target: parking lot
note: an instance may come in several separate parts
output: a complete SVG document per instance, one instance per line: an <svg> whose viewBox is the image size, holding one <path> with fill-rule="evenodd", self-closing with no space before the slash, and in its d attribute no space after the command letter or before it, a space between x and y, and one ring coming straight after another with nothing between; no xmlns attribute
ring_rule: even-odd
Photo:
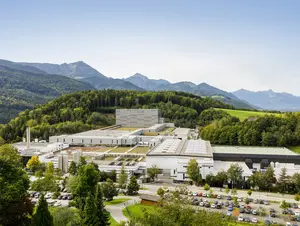
<svg viewBox="0 0 300 226"><path fill-rule="evenodd" d="M65 192L61 192L61 194L57 199L53 199L53 193L47 193L46 192L45 197L49 206L53 206L60 207L58 206L68 207L69 205L69 201L72 200L72 197L70 193ZM31 201L33 204L37 204L40 196L40 193L38 192L30 192Z"/></svg>
<svg viewBox="0 0 300 226"><path fill-rule="evenodd" d="M269 221L271 223L283 224L284 225L288 222L293 223L290 225L300 225L296 221L296 218L299 214L299 221L300 219L300 209L298 212L298 208L291 208L288 214L283 215L278 203L273 203L268 201L260 200L250 199L251 202L248 204L245 203L245 198L238 198L237 202L233 201L231 196L227 196L215 195L210 196L204 193L193 193L190 199L192 205L200 209L204 209L207 211L215 211L220 212L226 215L235 217L238 221L245 222L250 222L254 224L256 223ZM260 216L261 212L265 212L265 216ZM295 219L292 220L293 216Z"/></svg>

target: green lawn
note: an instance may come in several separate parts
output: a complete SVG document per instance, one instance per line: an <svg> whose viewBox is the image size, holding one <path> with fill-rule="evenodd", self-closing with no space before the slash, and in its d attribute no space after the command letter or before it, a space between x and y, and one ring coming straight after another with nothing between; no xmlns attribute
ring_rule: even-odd
<svg viewBox="0 0 300 226"><path fill-rule="evenodd" d="M113 149L109 152L112 153L124 153L130 149L130 147L118 147Z"/></svg>
<svg viewBox="0 0 300 226"><path fill-rule="evenodd" d="M263 112L249 111L241 110L225 109L217 109L216 107L216 110L222 110L226 112L232 116L238 117L241 121L243 121L249 117L253 117L251 116L257 117L267 115L272 115L279 116L283 114L277 113L271 113Z"/></svg>
<svg viewBox="0 0 300 226"><path fill-rule="evenodd" d="M110 226L119 226L119 223L111 216L110 215L110 219L109 223L110 221Z"/></svg>
<svg viewBox="0 0 300 226"><path fill-rule="evenodd" d="M132 153L145 154L149 151L149 147L137 147L132 150L129 152Z"/></svg>
<svg viewBox="0 0 300 226"><path fill-rule="evenodd" d="M291 149L290 150L298 154L300 154L300 146L292 146L287 148Z"/></svg>
<svg viewBox="0 0 300 226"><path fill-rule="evenodd" d="M148 205L138 204L133 204L135 205L131 205L127 207L128 209L128 211L125 207L122 211L124 216L126 216L128 218L133 217L137 217L142 215L143 214L143 210L149 211L153 211L156 207ZM128 212L129 211L130 212L130 216Z"/></svg>
<svg viewBox="0 0 300 226"><path fill-rule="evenodd" d="M134 131L140 128L128 127L119 127L121 128L117 128L116 130L123 131Z"/></svg>
<svg viewBox="0 0 300 226"><path fill-rule="evenodd" d="M118 199L114 199L111 201L105 201L104 204L107 205L115 205L126 202L127 201L132 199L128 198L116 198Z"/></svg>

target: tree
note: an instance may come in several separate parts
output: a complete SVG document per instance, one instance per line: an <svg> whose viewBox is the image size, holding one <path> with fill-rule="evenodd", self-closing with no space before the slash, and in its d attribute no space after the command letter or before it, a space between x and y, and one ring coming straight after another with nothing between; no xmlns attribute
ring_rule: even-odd
<svg viewBox="0 0 300 226"><path fill-rule="evenodd" d="M250 190L247 191L247 193L250 197L252 193L252 192L251 188Z"/></svg>
<svg viewBox="0 0 300 226"><path fill-rule="evenodd" d="M155 182L155 178L157 178L157 176L159 173L159 169L157 165L152 165L151 167L147 169L147 174L153 182L154 180Z"/></svg>
<svg viewBox="0 0 300 226"><path fill-rule="evenodd" d="M292 177L292 181L295 186L295 188L296 192L300 193L300 173L295 173Z"/></svg>
<svg viewBox="0 0 300 226"><path fill-rule="evenodd" d="M109 213L104 209L103 198L103 194L102 187L99 185L97 185L96 192L95 202L96 208L96 215L98 218L97 225L102 226L106 226L110 225L109 220Z"/></svg>
<svg viewBox="0 0 300 226"><path fill-rule="evenodd" d="M300 201L300 194L298 192L297 195L296 193L294 197L295 201Z"/></svg>
<svg viewBox="0 0 300 226"><path fill-rule="evenodd" d="M158 196L163 197L165 193L165 190L164 189L160 187L157 191L157 195L160 195Z"/></svg>
<svg viewBox="0 0 300 226"><path fill-rule="evenodd" d="M119 188L125 189L126 187L128 176L128 175L125 171L125 167L124 163L123 163L119 176L118 180L119 186Z"/></svg>
<svg viewBox="0 0 300 226"><path fill-rule="evenodd" d="M233 187L238 183L242 181L243 168L237 163L235 164L231 164L228 170L227 169L228 178L231 182Z"/></svg>
<svg viewBox="0 0 300 226"><path fill-rule="evenodd" d="M41 164L40 160L39 160L38 156L32 156L27 163L26 167L34 172L38 170L40 168Z"/></svg>
<svg viewBox="0 0 300 226"><path fill-rule="evenodd" d="M78 181L78 177L74 176L71 175L71 176L67 178L66 186L67 190L73 194L77 188L79 182Z"/></svg>
<svg viewBox="0 0 300 226"><path fill-rule="evenodd" d="M130 181L128 185L127 190L128 195L134 195L138 194L139 188L140 186L138 184L135 176L131 176Z"/></svg>
<svg viewBox="0 0 300 226"><path fill-rule="evenodd" d="M287 170L284 166L284 168L282 168L280 173L279 175L278 182L277 187L278 185L279 190L281 193L285 193L287 190L289 180L289 176L287 174Z"/></svg>
<svg viewBox="0 0 300 226"><path fill-rule="evenodd" d="M107 181L103 183L103 194L106 200L109 201L113 200L113 197L118 195L118 191L113 182L111 179L107 179Z"/></svg>
<svg viewBox="0 0 300 226"><path fill-rule="evenodd" d="M289 204L284 200L283 200L280 206L280 208L285 209L289 208Z"/></svg>
<svg viewBox="0 0 300 226"><path fill-rule="evenodd" d="M81 220L77 209L73 208L63 207L59 207L57 208L52 208L51 207L50 212L53 217L54 226L81 226Z"/></svg>
<svg viewBox="0 0 300 226"><path fill-rule="evenodd" d="M198 186L200 183L202 179L200 172L200 169L198 164L196 160L197 159L191 159L188 163L187 169L187 173L192 181Z"/></svg>
<svg viewBox="0 0 300 226"><path fill-rule="evenodd" d="M204 186L204 190L206 191L210 190L210 186L206 183Z"/></svg>
<svg viewBox="0 0 300 226"><path fill-rule="evenodd" d="M31 226L41 226L39 225L48 226L54 226L53 219L53 218L48 209L48 204L45 198L43 192L40 198L36 211L33 216L32 219Z"/></svg>
<svg viewBox="0 0 300 226"><path fill-rule="evenodd" d="M237 195L237 189L232 189L231 192L232 195L235 196Z"/></svg>
<svg viewBox="0 0 300 226"><path fill-rule="evenodd" d="M68 173L70 173L72 175L76 175L77 173L77 168L78 170L77 164L73 161L72 161L68 169Z"/></svg>
<svg viewBox="0 0 300 226"><path fill-rule="evenodd" d="M78 165L78 169L82 166L86 165L87 163L86 159L84 158L86 157L80 156L80 159Z"/></svg>
<svg viewBox="0 0 300 226"><path fill-rule="evenodd" d="M225 191L226 194L229 194L230 190L228 186L226 186Z"/></svg>
<svg viewBox="0 0 300 226"><path fill-rule="evenodd" d="M0 139L0 146L4 145L6 142L1 136Z"/></svg>
<svg viewBox="0 0 300 226"><path fill-rule="evenodd" d="M78 175L76 180L77 186L72 193L74 197L75 205L80 211L80 215L84 209L85 204L85 200L90 193L94 196L95 192L96 186L99 180L99 176L98 172L92 164L87 164L85 165L84 165L79 168Z"/></svg>
<svg viewBox="0 0 300 226"><path fill-rule="evenodd" d="M88 196L87 196L85 205L82 220L83 218L83 225L88 226L94 226L99 225L96 223L99 223L98 220L97 212L95 203L94 198L91 193L88 193Z"/></svg>
<svg viewBox="0 0 300 226"><path fill-rule="evenodd" d="M32 213L33 207L30 201L27 197L27 191L29 188L29 179L25 171L21 167L21 159L16 150L12 146L8 145L2 145L0 148L0 213L0 225L28 225L30 221L29 217Z"/></svg>

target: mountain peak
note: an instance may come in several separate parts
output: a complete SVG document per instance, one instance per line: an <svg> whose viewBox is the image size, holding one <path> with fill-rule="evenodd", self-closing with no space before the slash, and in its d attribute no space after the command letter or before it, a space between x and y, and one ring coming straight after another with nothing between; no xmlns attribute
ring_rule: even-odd
<svg viewBox="0 0 300 226"><path fill-rule="evenodd" d="M139 73L136 73L132 76L130 77L137 77L135 78L139 77L145 79L150 79L148 77Z"/></svg>

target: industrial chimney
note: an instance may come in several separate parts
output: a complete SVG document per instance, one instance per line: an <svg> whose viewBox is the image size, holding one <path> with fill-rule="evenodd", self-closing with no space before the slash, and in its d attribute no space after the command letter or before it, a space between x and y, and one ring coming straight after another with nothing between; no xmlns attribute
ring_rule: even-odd
<svg viewBox="0 0 300 226"><path fill-rule="evenodd" d="M27 148L28 150L30 147L30 127L27 127L26 130L26 134Z"/></svg>

